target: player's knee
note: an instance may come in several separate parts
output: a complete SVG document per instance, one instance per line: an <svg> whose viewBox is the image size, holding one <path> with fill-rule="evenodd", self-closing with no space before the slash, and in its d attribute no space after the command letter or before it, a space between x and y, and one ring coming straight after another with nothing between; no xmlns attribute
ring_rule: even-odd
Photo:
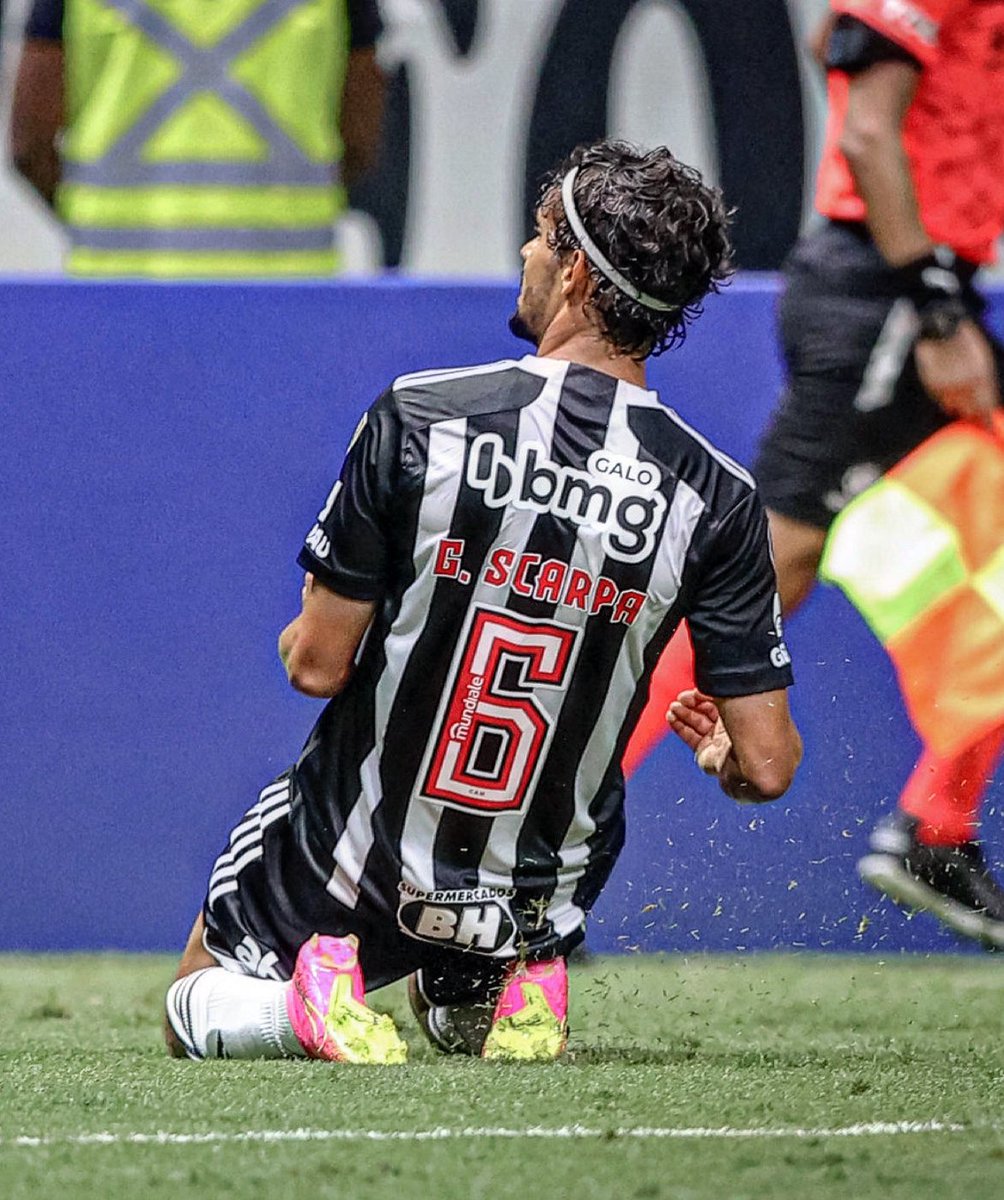
<svg viewBox="0 0 1004 1200"><path fill-rule="evenodd" d="M173 1058L179 1058L183 1059L188 1057L187 1051L175 1033L166 1012L163 1018L163 1027L162 1031L165 1045L168 1055Z"/></svg>
<svg viewBox="0 0 1004 1200"><path fill-rule="evenodd" d="M207 967L215 966L216 962L203 945L204 920L201 914L195 920L179 964L175 979L165 997L163 1024L163 1037L168 1054L172 1057L179 1058L190 1057L187 1047L176 1031L174 1022L181 1021L180 1015L176 1012L172 1023L172 995L176 990L175 985L181 980Z"/></svg>

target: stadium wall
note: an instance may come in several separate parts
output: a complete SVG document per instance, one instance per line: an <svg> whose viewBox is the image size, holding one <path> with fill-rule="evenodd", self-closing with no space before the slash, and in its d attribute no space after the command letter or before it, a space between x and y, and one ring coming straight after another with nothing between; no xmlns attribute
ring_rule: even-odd
<svg viewBox="0 0 1004 1200"><path fill-rule="evenodd" d="M275 636L299 605L296 551L334 476L359 413L397 373L429 366L462 364L523 353L505 331L513 285L455 285L391 281L358 284L185 286L0 281L4 357L0 367L1 623L5 656L0 703L0 763L7 844L0 895L0 949L163 949L180 946L201 900L208 869L231 824L300 747L320 704L291 693L275 653ZM629 844L591 925L590 943L598 950L718 950L781 948L936 951L957 946L926 917L910 921L861 887L853 870L877 813L890 807L917 751L885 657L849 606L833 590L821 588L788 628L798 681L793 704L806 741L806 761L789 795L766 808L736 806L695 770L682 746L666 740L629 784ZM651 378L667 402L733 455L748 463L781 381L773 340L774 280L744 277L709 307L682 348L652 363ZM989 803L985 832L993 858L1000 860L1000 778ZM994 294L994 316L1004 317L1004 291Z"/></svg>
<svg viewBox="0 0 1004 1200"><path fill-rule="evenodd" d="M347 267L355 272L397 268L417 275L506 277L518 270L518 249L529 227L540 175L579 142L607 135L670 148L723 187L738 211L734 233L744 267L775 268L794 238L801 216L810 214L811 179L824 125L823 78L804 43L827 8L823 0L581 0L379 0L386 28L378 53L388 81L381 152L373 172L349 187L350 212L338 230ZM0 157L0 272L52 272L60 269L65 239L54 215ZM0 52L0 127L6 130L23 25L33 0L4 0Z"/></svg>

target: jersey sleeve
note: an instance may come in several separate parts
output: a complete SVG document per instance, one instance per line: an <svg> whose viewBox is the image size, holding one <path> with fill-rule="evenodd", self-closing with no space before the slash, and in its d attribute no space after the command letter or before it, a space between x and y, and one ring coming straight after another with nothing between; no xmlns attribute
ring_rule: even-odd
<svg viewBox="0 0 1004 1200"><path fill-rule="evenodd" d="M756 492L751 490L724 518L709 549L707 561L688 620L694 648L696 686L709 695L725 697L749 695L791 686L793 679L788 651L785 644L775 574L770 549L766 515Z"/></svg>
<svg viewBox="0 0 1004 1200"><path fill-rule="evenodd" d="M391 394L386 392L363 417L352 439L339 476L306 539L297 559L300 566L334 591L353 600L377 600L387 589L390 567L390 536L400 464L401 425Z"/></svg>
<svg viewBox="0 0 1004 1200"><path fill-rule="evenodd" d="M41 40L62 42L63 35L62 31L64 12L64 0L34 0L29 12L25 25L24 36L26 40Z"/></svg>
<svg viewBox="0 0 1004 1200"><path fill-rule="evenodd" d="M827 44L825 63L827 69L839 70L851 75L860 73L881 62L895 61L904 62L920 70L923 66L916 57L903 47L871 27L852 17L842 15L837 17Z"/></svg>
<svg viewBox="0 0 1004 1200"><path fill-rule="evenodd" d="M964 6L970 0L896 0L895 4L887 0L831 0L831 7L835 13L853 17L903 49L923 66L929 65L937 53L940 28L945 18Z"/></svg>

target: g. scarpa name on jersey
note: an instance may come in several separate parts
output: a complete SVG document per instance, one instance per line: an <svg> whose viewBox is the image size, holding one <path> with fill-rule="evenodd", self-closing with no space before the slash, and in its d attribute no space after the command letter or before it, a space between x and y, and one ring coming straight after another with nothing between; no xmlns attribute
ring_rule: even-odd
<svg viewBox="0 0 1004 1200"><path fill-rule="evenodd" d="M599 531L604 552L611 558L625 562L640 562L651 554L668 505L659 488L662 476L654 465L632 461L602 450L591 454L586 471L552 462L541 444L529 441L519 445L515 459L505 453L503 437L494 433L482 433L472 441L466 472L467 485L482 493L483 502L490 508L511 506L551 514Z"/></svg>
<svg viewBox="0 0 1004 1200"><path fill-rule="evenodd" d="M558 559L543 560L540 554L526 552L518 554L511 548L497 547L488 554L479 582L495 589L511 588L515 594L593 614L605 612L612 623L633 624L648 599L645 593L634 589L622 589L607 576L595 576ZM462 567L465 545L464 539L441 538L438 543L433 571L439 577L453 579L466 587L472 582L472 574Z"/></svg>

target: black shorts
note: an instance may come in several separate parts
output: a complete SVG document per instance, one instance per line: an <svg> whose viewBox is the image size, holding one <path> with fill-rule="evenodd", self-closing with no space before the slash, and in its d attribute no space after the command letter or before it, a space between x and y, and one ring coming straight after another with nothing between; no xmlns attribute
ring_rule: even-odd
<svg viewBox="0 0 1004 1200"><path fill-rule="evenodd" d="M372 990L419 971L420 988L433 1005L464 1005L484 1003L496 995L510 960L418 941L401 932L393 916L368 908L363 899L356 908L348 908L329 894L317 869L306 858L294 825L291 777L288 771L263 789L257 801L231 832L227 847L214 863L203 908L205 948L226 968L261 977L284 980L291 977L299 947L315 932L339 936L355 934L360 940L360 964L367 990ZM581 940L581 934L564 942L556 952L564 956Z"/></svg>
<svg viewBox="0 0 1004 1200"><path fill-rule="evenodd" d="M799 241L785 265L785 288L780 305L780 334L789 382L762 443L753 471L764 503L776 512L826 530L844 505L950 420L921 386L913 356L917 317L910 301L897 296L891 273L862 226L831 222ZM974 318L979 320L985 304L969 285L964 296ZM1004 347L991 337L1000 376L1004 377ZM974 270L969 266L961 272L967 283Z"/></svg>

